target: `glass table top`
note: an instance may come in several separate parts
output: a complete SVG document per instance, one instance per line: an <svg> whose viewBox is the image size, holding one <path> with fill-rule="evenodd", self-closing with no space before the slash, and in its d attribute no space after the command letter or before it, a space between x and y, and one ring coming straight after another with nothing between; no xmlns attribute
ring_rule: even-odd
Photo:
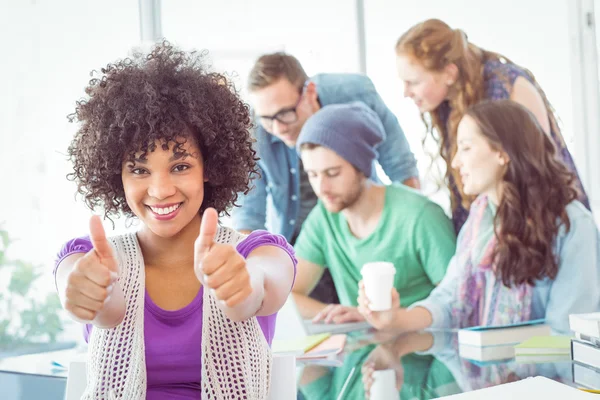
<svg viewBox="0 0 600 400"><path fill-rule="evenodd" d="M514 360L480 363L462 359L457 350L457 333L450 331L422 332L409 333L360 331L349 333L344 351L332 359L307 362L297 361L297 399L312 400L364 399L370 392L374 371L384 371L392 380L392 392L388 392L384 399L430 399L465 392L535 376L544 376L572 386L581 386L574 380L585 379L588 386L600 385L600 373L574 364L568 359L555 362L519 363ZM55 354L43 353L0 360L0 397L4 400L25 400L34 399L63 400L66 384L66 370L55 368L52 364Z"/></svg>
<svg viewBox="0 0 600 400"><path fill-rule="evenodd" d="M431 399L479 389L535 376L543 376L573 386L578 386L573 379L573 365L568 356L558 362L518 363L514 359L482 363L461 358L458 353L457 336L456 331L438 331L434 332L399 333L367 333L349 334L347 347L335 360L328 360L328 365L298 362L298 399L311 400L367 399L373 382L373 371L383 371L395 381L395 390L387 391L387 395L375 400L412 399ZM588 369L587 373L600 384L600 373Z"/></svg>

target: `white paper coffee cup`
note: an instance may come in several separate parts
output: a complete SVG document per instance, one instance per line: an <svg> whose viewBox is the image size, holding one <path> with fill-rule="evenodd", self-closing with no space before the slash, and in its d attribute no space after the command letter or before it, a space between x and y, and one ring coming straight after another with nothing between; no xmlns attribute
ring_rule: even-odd
<svg viewBox="0 0 600 400"><path fill-rule="evenodd" d="M399 399L399 392L396 388L396 375L393 369L374 371L372 374L373 382L370 391L370 400L395 400Z"/></svg>
<svg viewBox="0 0 600 400"><path fill-rule="evenodd" d="M373 311L383 311L391 309L392 305L392 290L394 283L394 276L396 272L393 264L389 262L373 262L364 264L361 271L365 288L366 295L370 303L370 309Z"/></svg>

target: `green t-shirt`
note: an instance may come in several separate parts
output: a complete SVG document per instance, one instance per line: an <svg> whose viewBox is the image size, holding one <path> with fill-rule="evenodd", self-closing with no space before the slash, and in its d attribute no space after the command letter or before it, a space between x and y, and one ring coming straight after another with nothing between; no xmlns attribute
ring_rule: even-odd
<svg viewBox="0 0 600 400"><path fill-rule="evenodd" d="M391 185L386 187L384 207L380 220L374 232L364 239L358 239L352 234L342 213L329 213L320 201L304 222L295 247L297 257L321 266L329 268L341 303L345 305L357 306L358 282L362 279L360 271L366 262L381 261L392 262L396 268L395 287L400 294L402 308L426 298L434 287L444 276L449 262L455 251L456 238L452 224L441 208L418 192L402 185Z"/></svg>

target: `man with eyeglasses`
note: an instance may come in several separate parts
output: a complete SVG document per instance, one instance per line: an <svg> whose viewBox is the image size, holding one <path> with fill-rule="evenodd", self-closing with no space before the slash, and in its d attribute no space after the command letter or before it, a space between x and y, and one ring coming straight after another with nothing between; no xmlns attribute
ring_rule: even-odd
<svg viewBox="0 0 600 400"><path fill-rule="evenodd" d="M391 180L419 189L418 173L415 159L396 117L386 106L368 77L358 74L319 74L309 79L297 58L280 52L261 56L254 65L249 75L248 87L252 106L258 122L255 132L257 153L260 158L258 164L261 176L253 181L254 187L248 194L239 196L240 207L233 210L232 217L234 228L247 233L257 229L267 229L271 232L283 235L292 245L298 236L303 222L317 203L317 197L311 187L301 161L294 147L301 129L306 121L322 107L331 104L342 104L357 101L363 102L377 114L385 129L385 139L378 148L378 162ZM338 298L329 275L325 274L311 295L318 300L328 303L337 303ZM374 168L373 178L377 179Z"/></svg>

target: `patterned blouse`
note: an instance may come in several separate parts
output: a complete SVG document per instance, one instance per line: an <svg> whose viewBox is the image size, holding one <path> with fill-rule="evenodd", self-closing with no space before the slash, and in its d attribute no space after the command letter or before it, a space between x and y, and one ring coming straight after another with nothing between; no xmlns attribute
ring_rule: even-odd
<svg viewBox="0 0 600 400"><path fill-rule="evenodd" d="M521 76L533 83L527 74L524 69L514 64L506 63L496 60L492 60L485 63L483 72L484 80L485 100L498 100L509 99L515 80ZM550 109L547 110L550 121L550 133L557 150L558 156L571 172L575 174L575 184L577 189L580 194L579 199L587 209L590 209L589 201L587 195L584 190L572 157L566 145L557 123ZM452 212L452 218L455 230L458 233L468 217L468 210L463 207L461 203L462 196L455 182L454 177L450 174L449 181L450 189L457 200L455 208ZM437 111L441 121L447 123L450 112L448 101L439 106Z"/></svg>

